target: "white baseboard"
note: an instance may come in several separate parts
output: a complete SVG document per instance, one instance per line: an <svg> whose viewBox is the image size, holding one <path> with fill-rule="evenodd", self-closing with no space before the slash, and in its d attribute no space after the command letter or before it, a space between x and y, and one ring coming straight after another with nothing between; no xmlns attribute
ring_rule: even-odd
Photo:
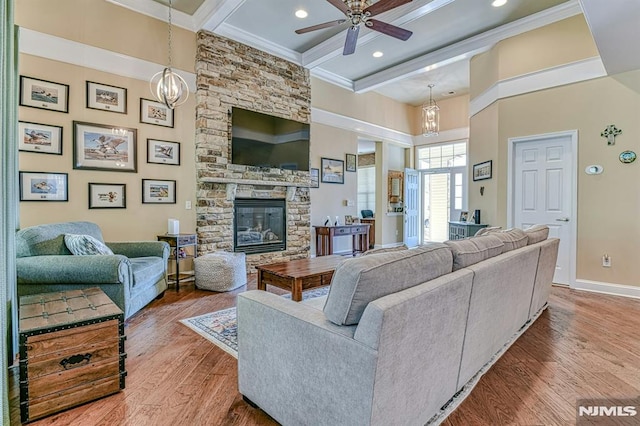
<svg viewBox="0 0 640 426"><path fill-rule="evenodd" d="M631 298L636 298L640 299L640 287L625 285L611 283L607 283L588 280L577 279L571 289L587 291L604 294L620 296Z"/></svg>

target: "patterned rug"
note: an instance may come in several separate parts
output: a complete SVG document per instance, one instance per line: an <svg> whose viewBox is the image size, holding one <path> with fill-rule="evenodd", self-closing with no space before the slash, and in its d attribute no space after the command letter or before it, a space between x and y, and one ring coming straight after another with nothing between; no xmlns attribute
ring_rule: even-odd
<svg viewBox="0 0 640 426"><path fill-rule="evenodd" d="M225 351L237 359L237 328L236 307L229 308L195 317L180 320L180 322ZM328 293L329 287L323 287L317 289L303 292L303 300L324 296ZM290 293L282 296L291 299Z"/></svg>

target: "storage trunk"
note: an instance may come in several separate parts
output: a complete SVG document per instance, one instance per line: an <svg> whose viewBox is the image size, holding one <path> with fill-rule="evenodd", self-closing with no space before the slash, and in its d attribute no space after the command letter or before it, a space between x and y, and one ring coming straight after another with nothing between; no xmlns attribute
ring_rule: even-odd
<svg viewBox="0 0 640 426"><path fill-rule="evenodd" d="M21 297L19 309L20 321L20 402L22 422L28 422L119 391L125 387L125 381L124 314L98 287L71 291L41 294Z"/></svg>

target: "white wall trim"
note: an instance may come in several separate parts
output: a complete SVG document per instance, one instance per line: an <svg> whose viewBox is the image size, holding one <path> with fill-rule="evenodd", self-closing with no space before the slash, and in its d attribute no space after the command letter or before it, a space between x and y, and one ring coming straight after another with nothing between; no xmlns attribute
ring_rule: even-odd
<svg viewBox="0 0 640 426"><path fill-rule="evenodd" d="M579 170L578 169L578 130L569 130L565 131L519 137L513 137L508 139L507 190L507 227L514 227L515 205L514 189L515 171L515 144L521 143L533 142L562 137L569 137L570 139L572 153L571 158L573 170L573 174L571 177L571 211L570 224L572 237L570 243L569 285L572 286L576 282L577 270L577 213L578 203L577 199L578 189L577 183Z"/></svg>
<svg viewBox="0 0 640 426"><path fill-rule="evenodd" d="M571 289L586 291L610 295L621 296L631 298L636 298L640 299L640 287L618 284L601 282L581 279L577 279Z"/></svg>
<svg viewBox="0 0 640 426"><path fill-rule="evenodd" d="M321 68L314 68L309 71L311 76L325 81L337 86L348 90L353 92L353 84L352 80L346 78L325 70Z"/></svg>
<svg viewBox="0 0 640 426"><path fill-rule="evenodd" d="M148 81L156 73L162 70L166 66L152 62L62 38L20 27L19 40L19 49L20 53L28 54L84 67L122 76ZM195 93L196 87L196 77L194 73L180 70L174 68L174 71L181 75L187 82L190 92Z"/></svg>
<svg viewBox="0 0 640 426"><path fill-rule="evenodd" d="M205 0L203 4L196 11L193 16L194 26L194 32L204 28L209 31L213 31L241 6L244 4L245 0L221 0L217 1L209 0Z"/></svg>
<svg viewBox="0 0 640 426"><path fill-rule="evenodd" d="M164 22L168 22L168 7L162 4L152 0L105 0L114 4L131 10L137 13L143 14L162 21ZM172 11L172 25L174 25L188 30L193 32L197 31L192 16L173 8Z"/></svg>
<svg viewBox="0 0 640 426"><path fill-rule="evenodd" d="M500 99L551 88L580 82L606 76L606 71L600 57L593 57L582 60L502 80L497 82L475 98L470 101L469 114L473 116Z"/></svg>
<svg viewBox="0 0 640 426"><path fill-rule="evenodd" d="M302 55L299 53L293 50L285 48L277 44L256 36L248 32L226 23L222 23L213 31L218 35L229 38L240 43L250 46L262 51L287 60L298 65L302 65Z"/></svg>
<svg viewBox="0 0 640 426"><path fill-rule="evenodd" d="M465 140L469 139L470 130L468 126L463 128L453 129L439 132L439 134L435 136L426 137L422 135L417 135L413 136L413 145L417 147L423 145L428 145L447 142L459 140Z"/></svg>
<svg viewBox="0 0 640 426"><path fill-rule="evenodd" d="M320 109L312 107L311 114L311 119L312 123L317 123L343 129L374 138L374 139L397 143L408 147L413 146L412 136L410 134L391 129L375 124Z"/></svg>

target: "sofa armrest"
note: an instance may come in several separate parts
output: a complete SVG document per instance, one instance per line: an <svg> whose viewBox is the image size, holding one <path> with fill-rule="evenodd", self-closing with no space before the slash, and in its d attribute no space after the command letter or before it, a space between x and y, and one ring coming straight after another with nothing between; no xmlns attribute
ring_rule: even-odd
<svg viewBox="0 0 640 426"><path fill-rule="evenodd" d="M338 326L326 320L322 311L263 291L253 290L238 295L237 311L238 317L238 367L240 392L259 406L282 424L364 424L371 415L377 352L352 338L356 326Z"/></svg>
<svg viewBox="0 0 640 426"><path fill-rule="evenodd" d="M130 263L126 257L121 255L103 255L85 256L63 255L52 255L48 256L35 256L18 258L16 263L18 284L49 284L68 283L91 284L116 283L129 283L131 274Z"/></svg>
<svg viewBox="0 0 640 426"><path fill-rule="evenodd" d="M107 242L105 243L114 253L123 255L129 258L144 257L150 256L161 257L167 260L169 256L170 249L169 244L163 241L137 241L133 242Z"/></svg>

